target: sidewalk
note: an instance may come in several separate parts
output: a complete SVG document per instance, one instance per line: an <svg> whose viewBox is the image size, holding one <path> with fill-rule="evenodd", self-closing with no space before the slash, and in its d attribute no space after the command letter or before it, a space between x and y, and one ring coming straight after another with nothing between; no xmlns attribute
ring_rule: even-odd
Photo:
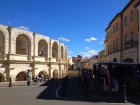
<svg viewBox="0 0 140 105"><path fill-rule="evenodd" d="M23 86L25 87L25 86L37 86L37 85L40 85L43 84L44 82L37 82L37 83L36 82L30 81L30 85L27 85L27 81L16 81L16 82L12 82L12 87L22 87ZM0 83L0 88L5 88L5 87L9 87L9 82L2 82ZM45 81L46 82L46 81Z"/></svg>

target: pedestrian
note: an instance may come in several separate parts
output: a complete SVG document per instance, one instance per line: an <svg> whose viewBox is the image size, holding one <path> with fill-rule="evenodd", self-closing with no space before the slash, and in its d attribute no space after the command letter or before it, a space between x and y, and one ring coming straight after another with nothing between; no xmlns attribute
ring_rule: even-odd
<svg viewBox="0 0 140 105"><path fill-rule="evenodd" d="M51 79L51 84L53 84L53 80L54 81L52 77Z"/></svg>
<svg viewBox="0 0 140 105"><path fill-rule="evenodd" d="M90 76L87 70L86 69L82 71L82 76L81 74L82 78L82 82L83 96L83 100L88 99L89 93L89 88L91 84Z"/></svg>
<svg viewBox="0 0 140 105"><path fill-rule="evenodd" d="M63 78L62 82L61 91L61 96L64 97L66 96L66 86L69 80L68 79L68 74L67 76Z"/></svg>

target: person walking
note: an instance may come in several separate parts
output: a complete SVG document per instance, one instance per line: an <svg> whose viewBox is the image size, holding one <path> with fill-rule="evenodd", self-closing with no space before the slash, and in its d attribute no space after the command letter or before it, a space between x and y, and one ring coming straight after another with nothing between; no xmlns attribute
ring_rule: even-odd
<svg viewBox="0 0 140 105"><path fill-rule="evenodd" d="M68 79L68 74L67 76L63 78L62 82L61 91L61 96L64 97L66 96L66 86L69 80Z"/></svg>

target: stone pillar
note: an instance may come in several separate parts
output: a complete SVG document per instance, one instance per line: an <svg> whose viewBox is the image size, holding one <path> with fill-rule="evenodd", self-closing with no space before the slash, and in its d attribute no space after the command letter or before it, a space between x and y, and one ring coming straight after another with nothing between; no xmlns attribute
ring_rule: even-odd
<svg viewBox="0 0 140 105"><path fill-rule="evenodd" d="M9 38L9 52L7 53L12 54L13 52L13 42L12 44L13 40L12 42L13 32L13 28L15 27L9 26L8 25Z"/></svg>
<svg viewBox="0 0 140 105"><path fill-rule="evenodd" d="M139 20L138 28L139 26L138 31L138 52L137 50L138 55L137 53L138 57L137 56L138 60L137 62L140 62L140 5L137 7L138 11L138 22Z"/></svg>
<svg viewBox="0 0 140 105"><path fill-rule="evenodd" d="M52 70L51 65L50 63L49 66L49 79L53 78L52 77L52 73L50 72L52 72L51 68Z"/></svg>
<svg viewBox="0 0 140 105"><path fill-rule="evenodd" d="M52 47L51 38L49 41L49 58L52 58L52 53L51 52L52 50L51 45Z"/></svg>
<svg viewBox="0 0 140 105"><path fill-rule="evenodd" d="M61 68L61 64L59 64L59 78L62 78L62 74L63 76Z"/></svg>
<svg viewBox="0 0 140 105"><path fill-rule="evenodd" d="M9 75L8 80L9 78L8 82L9 81L11 77L13 83L14 81L15 83L15 78L16 76L14 70L14 68L9 68Z"/></svg>
<svg viewBox="0 0 140 105"><path fill-rule="evenodd" d="M36 56L35 52L36 54L36 48L35 44L36 34L37 33L33 32L33 56Z"/></svg>

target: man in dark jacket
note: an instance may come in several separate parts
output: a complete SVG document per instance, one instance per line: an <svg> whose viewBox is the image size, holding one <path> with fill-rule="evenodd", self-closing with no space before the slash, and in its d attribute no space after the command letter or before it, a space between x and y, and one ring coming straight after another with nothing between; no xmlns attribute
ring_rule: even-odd
<svg viewBox="0 0 140 105"><path fill-rule="evenodd" d="M68 74L67 76L63 78L62 83L61 89L62 97L65 97L66 93L66 90L65 89L68 82Z"/></svg>

